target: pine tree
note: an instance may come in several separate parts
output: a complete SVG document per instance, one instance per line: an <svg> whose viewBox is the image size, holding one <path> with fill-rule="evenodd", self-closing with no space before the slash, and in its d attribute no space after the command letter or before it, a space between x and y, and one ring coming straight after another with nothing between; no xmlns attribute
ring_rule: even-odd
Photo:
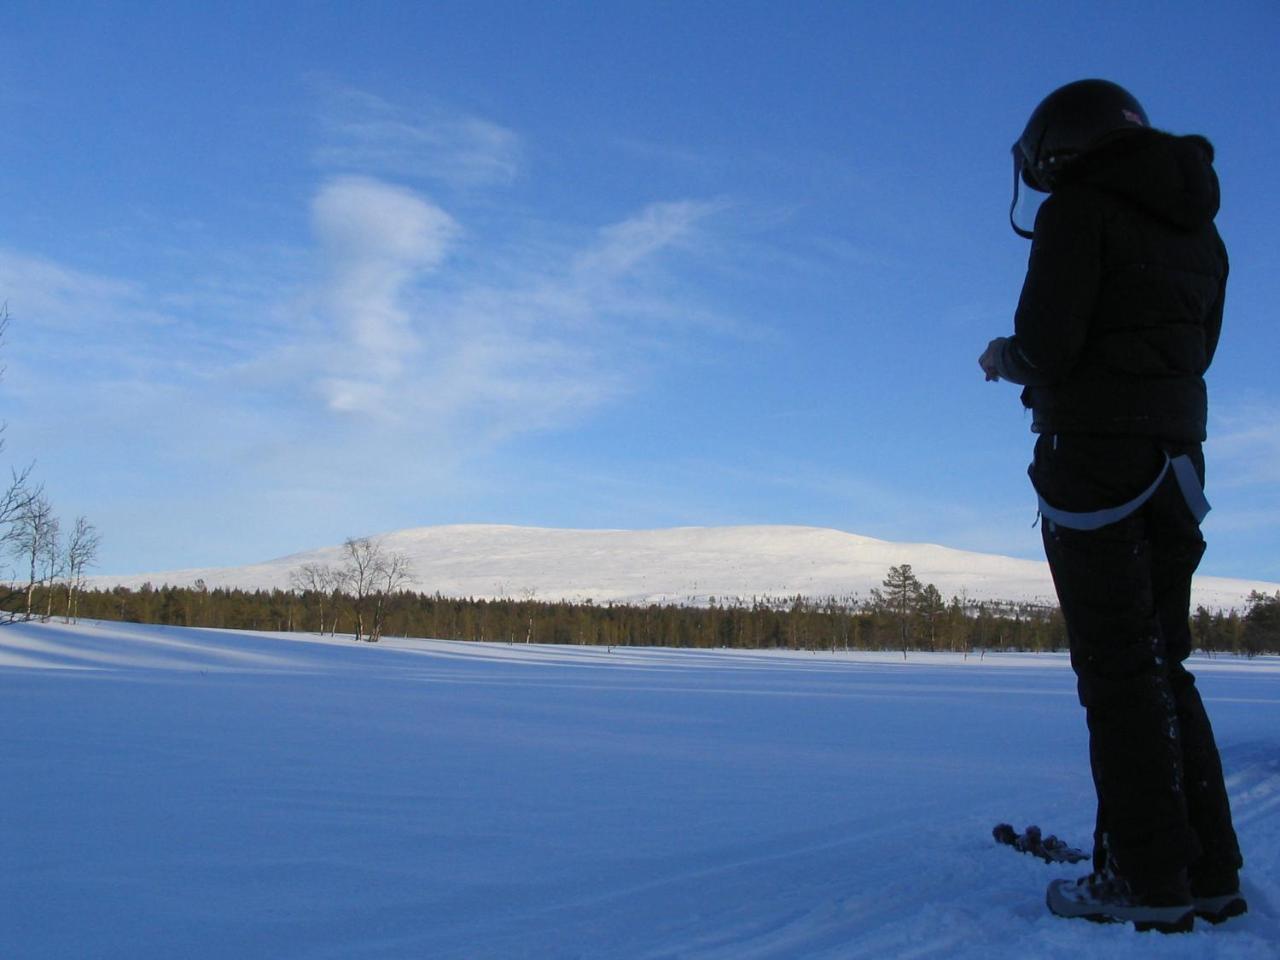
<svg viewBox="0 0 1280 960"><path fill-rule="evenodd" d="M946 611L946 605L940 592L933 583L926 585L918 592L917 607L919 614L924 620L927 625L930 650L936 650L936 639L937 623Z"/></svg>
<svg viewBox="0 0 1280 960"><path fill-rule="evenodd" d="M882 583L885 592L873 591L876 599L889 609L898 621L900 645L905 659L910 635L910 622L919 602L922 586L909 563L891 567Z"/></svg>
<svg viewBox="0 0 1280 960"><path fill-rule="evenodd" d="M1269 650L1280 648L1280 590L1273 597L1253 590L1247 599L1248 607L1244 619L1242 640L1245 652L1251 657Z"/></svg>

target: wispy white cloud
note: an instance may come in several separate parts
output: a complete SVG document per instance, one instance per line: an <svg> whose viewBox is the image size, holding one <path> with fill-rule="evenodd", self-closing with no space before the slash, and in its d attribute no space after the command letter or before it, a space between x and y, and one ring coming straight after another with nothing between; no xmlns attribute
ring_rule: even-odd
<svg viewBox="0 0 1280 960"><path fill-rule="evenodd" d="M520 251L469 249L467 263L448 259L449 250L475 242L454 218L419 193L368 178L343 178L324 184L313 203L313 223L326 268L315 297L326 320L318 337L294 355L312 365L330 410L372 416L400 429L470 444L491 443L514 434L571 423L628 389L644 359L636 353L637 328L650 324L654 315L678 316L682 311L668 294L659 264L675 250L688 252L700 224L716 207L710 203L680 202L654 204L617 223L603 227L580 245L526 258Z"/></svg>
<svg viewBox="0 0 1280 960"><path fill-rule="evenodd" d="M378 261L404 267L432 267L440 263L457 231L457 225L450 216L415 193L366 177L347 176L333 179L324 184L312 201L312 220L316 234L328 252L337 257L362 262Z"/></svg>
<svg viewBox="0 0 1280 960"><path fill-rule="evenodd" d="M141 300L140 291L134 284L76 269L39 257L12 250L0 249L0 290L5 300L16 306L20 303L23 314L40 318L42 323L63 328L75 328L81 326L87 311L99 308L104 301L120 303ZM116 316L114 310L107 319Z"/></svg>
<svg viewBox="0 0 1280 960"><path fill-rule="evenodd" d="M1209 498L1216 508L1207 521L1215 533L1234 534L1246 538L1271 535L1271 531L1280 526L1280 430L1280 408L1272 401L1255 399L1213 404L1208 439L1205 447Z"/></svg>
<svg viewBox="0 0 1280 960"><path fill-rule="evenodd" d="M450 110L435 102L420 103L412 107L399 106L370 93L347 87L325 86L321 116L322 140L312 157L322 168L405 178L434 180L465 188L511 183L519 173L523 151L521 139L516 133L492 121Z"/></svg>
<svg viewBox="0 0 1280 960"><path fill-rule="evenodd" d="M74 381L64 387L63 394L76 394L90 382L170 381L195 374L217 346L217 337L188 337L183 318L171 309L163 295L138 282L106 276L12 249L0 249L0 300L7 301L13 321L6 346L9 375L6 389L20 397L40 393L39 379L75 371ZM179 341L185 348L173 349Z"/></svg>
<svg viewBox="0 0 1280 960"><path fill-rule="evenodd" d="M406 304L407 287L439 266L460 229L454 219L435 205L408 190L363 177L341 177L324 184L311 203L313 229L322 248L328 276L319 298L332 323L345 334L338 371L324 378L320 387L334 410L378 413L389 406L383 387L401 372L404 364L420 347ZM355 379L348 375L351 370L360 373Z"/></svg>
<svg viewBox="0 0 1280 960"><path fill-rule="evenodd" d="M344 173L326 182L312 202L312 224L327 272L311 293L312 312L324 320L307 344L288 347L292 363L308 368L329 409L469 437L500 437L571 421L626 390L642 357L635 348L644 328L657 324L700 325L711 331L718 321L687 300L676 309L669 275L661 273L673 253L692 254L706 241L700 226L724 205L698 201L655 202L575 243L566 242L564 224L549 230L511 222L511 235L485 237L464 229L465 212L446 211L420 187L427 182L444 189L509 184L520 172L523 149L519 135L488 120L448 109L437 102L404 106L360 90L328 84L320 97L322 140L312 157L319 166ZM662 341L646 332L648 350Z"/></svg>
<svg viewBox="0 0 1280 960"><path fill-rule="evenodd" d="M1213 483L1233 487L1280 487L1280 408L1271 402L1247 402L1231 405L1218 405L1214 407L1209 439L1206 444L1206 452L1211 462L1210 469L1214 472Z"/></svg>
<svg viewBox="0 0 1280 960"><path fill-rule="evenodd" d="M194 428L162 442L167 455L219 456L244 462L271 448L258 462L288 462L330 418L355 419L388 450L411 449L427 441L454 459L488 451L511 436L576 424L604 404L639 389L668 337L733 334L714 327L666 271L704 249L709 221L722 205L690 201L655 203L565 244L562 236L525 246L474 236L456 218L419 191L366 176L339 176L321 182L310 202L315 271L310 283L285 286L274 300L218 301L215 314L201 315L199 294L103 276L14 251L0 251L0 285L16 318L7 352L7 394L25 394L60 426L76 421L106 443L126 425L141 440L153 424L160 439L165 417L179 413ZM60 382L56 397L47 395L52 380ZM261 295L270 283L247 286Z"/></svg>
<svg viewBox="0 0 1280 960"><path fill-rule="evenodd" d="M662 251L677 248L691 239L698 224L717 209L717 205L705 201L655 202L624 221L600 229L597 241L577 256L573 266L574 273L580 282L591 284L610 282L626 275Z"/></svg>

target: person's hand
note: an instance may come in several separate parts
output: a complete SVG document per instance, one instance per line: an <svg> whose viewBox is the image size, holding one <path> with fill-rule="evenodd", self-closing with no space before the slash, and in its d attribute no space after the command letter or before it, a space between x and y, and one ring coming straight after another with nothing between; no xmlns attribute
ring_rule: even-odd
<svg viewBox="0 0 1280 960"><path fill-rule="evenodd" d="M997 358L1007 338L1000 337L990 341L986 349L979 358L978 362L984 373L987 381L999 381Z"/></svg>

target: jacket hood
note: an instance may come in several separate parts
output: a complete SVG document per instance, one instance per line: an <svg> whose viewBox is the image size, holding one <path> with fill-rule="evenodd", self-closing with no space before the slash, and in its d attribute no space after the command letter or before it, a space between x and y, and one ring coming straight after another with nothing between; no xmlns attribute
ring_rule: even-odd
<svg viewBox="0 0 1280 960"><path fill-rule="evenodd" d="M1218 212L1220 200L1218 180L1213 167L1214 150L1210 142L1202 136L1175 136L1155 129L1125 134L1105 142L1079 158L1063 171L1063 181L1086 184L1120 196L1180 228L1195 229L1212 221Z"/></svg>

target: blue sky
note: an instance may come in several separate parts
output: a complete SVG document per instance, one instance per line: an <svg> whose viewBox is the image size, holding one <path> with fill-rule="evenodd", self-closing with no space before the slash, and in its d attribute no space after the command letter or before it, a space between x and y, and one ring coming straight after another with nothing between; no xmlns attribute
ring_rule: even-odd
<svg viewBox="0 0 1280 960"><path fill-rule="evenodd" d="M1219 223L1233 257L1225 331L1211 382L1207 574L1280 579L1280 390L1275 383L1277 275L1280 8L1274 3L550 3L9 3L1 11L0 297L11 313L0 393L8 466L32 461L61 515L88 514L104 535L100 570L118 573L257 561L359 535L427 524L474 522L617 528L753 523L825 525L877 537L1039 557L1034 505L1024 472L1033 438L1013 386L984 383L975 359L990 337L1009 332L1028 247L1008 228L1009 146L1042 95L1070 80L1101 75L1130 87L1159 127L1211 137L1225 196Z"/></svg>

